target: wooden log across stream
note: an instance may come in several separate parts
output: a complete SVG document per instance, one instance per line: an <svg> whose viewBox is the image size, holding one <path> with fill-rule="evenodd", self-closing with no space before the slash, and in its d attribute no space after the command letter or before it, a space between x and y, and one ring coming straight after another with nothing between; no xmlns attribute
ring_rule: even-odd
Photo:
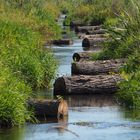
<svg viewBox="0 0 140 140"><path fill-rule="evenodd" d="M76 62L72 63L71 71L73 75L93 75L104 74L108 74L114 72L112 73L117 73L119 72L119 68L123 67L125 61L122 59L118 59L114 60L104 60L92 61Z"/></svg>
<svg viewBox="0 0 140 140"><path fill-rule="evenodd" d="M30 100L29 99L28 104L31 109L32 107L34 111L36 116L39 117L63 117L68 115L68 106L66 101L62 99L58 101L59 100L41 100L33 99L35 100Z"/></svg>
<svg viewBox="0 0 140 140"><path fill-rule="evenodd" d="M92 31L101 29L103 27L100 25L98 26L84 26L80 27L82 26L78 26L75 28L75 32L80 33L87 33L88 31Z"/></svg>
<svg viewBox="0 0 140 140"><path fill-rule="evenodd" d="M100 47L101 46L103 42L105 42L109 40L108 38L104 38L100 37L102 38L87 38L83 39L82 43L82 47L90 47L88 48L93 47L98 47L96 46Z"/></svg>
<svg viewBox="0 0 140 140"><path fill-rule="evenodd" d="M83 61L88 60L92 57L90 56L95 52L91 51L86 51L88 52L78 52L73 54L73 60L77 62L79 61Z"/></svg>
<svg viewBox="0 0 140 140"><path fill-rule="evenodd" d="M77 36L81 39L88 38L104 38L110 36L107 34L97 34L91 35L79 34L79 36Z"/></svg>
<svg viewBox="0 0 140 140"><path fill-rule="evenodd" d="M101 34L104 34L108 31L105 29L101 29L97 30L91 30L86 32L87 36L88 35Z"/></svg>
<svg viewBox="0 0 140 140"><path fill-rule="evenodd" d="M115 74L117 75L95 75L97 76L82 75L66 77L65 76L57 78L54 84L54 94L57 95L74 94L92 94L109 93L113 93L117 91L118 89L117 83L122 79L119 75Z"/></svg>
<svg viewBox="0 0 140 140"><path fill-rule="evenodd" d="M69 45L73 44L73 41L70 39L62 39L58 40L54 40L51 42L55 45Z"/></svg>
<svg viewBox="0 0 140 140"><path fill-rule="evenodd" d="M70 27L83 26L84 26L86 25L79 20L75 20L77 21L71 21L70 23Z"/></svg>

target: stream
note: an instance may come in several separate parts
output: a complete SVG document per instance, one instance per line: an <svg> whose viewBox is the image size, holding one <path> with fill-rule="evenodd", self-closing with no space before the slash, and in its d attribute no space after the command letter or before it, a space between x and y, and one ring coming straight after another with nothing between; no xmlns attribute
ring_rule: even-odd
<svg viewBox="0 0 140 140"><path fill-rule="evenodd" d="M136 118L139 113L138 111L132 111L122 108L117 104L116 99L114 95L108 95L103 94L99 95L76 95L63 97L67 100L69 107L69 114L68 118L64 118L59 120L58 119L46 118L46 121L43 121L37 124L28 123L23 126L19 128L6 129L0 130L0 140L79 140L136 140L140 140L140 120ZM67 75L71 75L71 68L72 56L74 52L79 52L83 51L82 48L82 40L77 38L72 30L70 33L74 41L73 45L67 46L53 46L52 48L57 59L59 61L58 76ZM38 98L53 98L52 91L53 89L47 91L42 91L38 92Z"/></svg>

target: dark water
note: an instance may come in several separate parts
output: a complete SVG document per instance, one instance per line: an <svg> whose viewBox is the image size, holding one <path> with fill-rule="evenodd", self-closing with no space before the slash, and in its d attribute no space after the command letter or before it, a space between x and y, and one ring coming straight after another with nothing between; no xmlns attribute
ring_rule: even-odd
<svg viewBox="0 0 140 140"><path fill-rule="evenodd" d="M140 111L132 111L121 108L117 105L115 97L112 95L107 95L103 94L99 95L75 96L71 96L63 97L68 101L69 107L69 114L68 118L60 119L54 119L46 118L46 120L38 124L27 124L19 128L16 128L0 130L0 140L140 140L140 122L138 118L140 118ZM81 40L79 40L74 37L74 44L70 46L53 46L53 50L57 59L60 64L58 71L58 76L67 75L71 75L71 68L72 56L74 52L82 51ZM53 98L52 89L48 91L43 90L38 92L37 97L40 98Z"/></svg>

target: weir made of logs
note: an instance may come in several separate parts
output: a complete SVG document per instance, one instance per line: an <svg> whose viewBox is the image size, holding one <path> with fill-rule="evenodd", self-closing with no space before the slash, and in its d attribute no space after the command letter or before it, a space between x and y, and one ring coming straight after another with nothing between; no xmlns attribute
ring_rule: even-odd
<svg viewBox="0 0 140 140"><path fill-rule="evenodd" d="M118 59L114 60L104 60L90 61L76 62L72 63L71 71L73 75L94 75L103 74L118 73L120 68L123 67L125 61L122 59Z"/></svg>
<svg viewBox="0 0 140 140"><path fill-rule="evenodd" d="M54 94L57 95L65 95L70 94L68 95L75 94L92 94L109 93L113 93L117 91L118 89L117 83L122 79L119 75L115 74L117 75L95 75L97 76L82 75L66 77L67 76L60 77L57 79L56 80L54 84Z"/></svg>

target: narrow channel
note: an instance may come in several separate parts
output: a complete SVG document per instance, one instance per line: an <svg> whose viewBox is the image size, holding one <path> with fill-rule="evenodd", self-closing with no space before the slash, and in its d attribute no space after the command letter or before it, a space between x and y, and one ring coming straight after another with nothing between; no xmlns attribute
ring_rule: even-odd
<svg viewBox="0 0 140 140"><path fill-rule="evenodd" d="M140 140L140 121L135 119L138 112L131 112L127 110L122 108L117 104L116 99L114 95L107 95L104 94L100 95L89 95L85 96L83 95L79 96L79 95L63 97L68 101L69 109L69 114L68 118L60 119L62 120L52 119L47 118L45 122L42 122L38 124L32 124L28 123L24 126L20 128L16 128L3 130L0 130L0 140L78 140L76 139L84 140L88 140L92 139L97 140ZM53 51L55 56L59 62L58 76L67 75L71 75L71 68L72 56L74 52L79 52L83 51L82 48L81 40L77 38L75 34L72 30L69 34L72 38L74 42L73 45L67 46L52 46ZM52 89L49 91L43 91L38 94L39 98L52 97Z"/></svg>

